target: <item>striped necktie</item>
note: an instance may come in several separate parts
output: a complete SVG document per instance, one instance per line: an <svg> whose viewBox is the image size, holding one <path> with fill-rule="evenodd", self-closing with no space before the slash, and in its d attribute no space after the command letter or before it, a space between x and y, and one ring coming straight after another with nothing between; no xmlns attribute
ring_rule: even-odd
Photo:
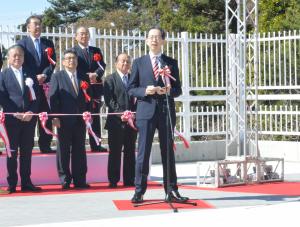
<svg viewBox="0 0 300 227"><path fill-rule="evenodd" d="M159 73L158 60L157 58L159 57L155 56L153 58L152 64L153 62L153 71L155 79L156 80L158 80L159 76Z"/></svg>
<svg viewBox="0 0 300 227"><path fill-rule="evenodd" d="M76 94L77 96L78 94L78 89L75 76L76 75L72 74L71 77L72 84L75 92Z"/></svg>

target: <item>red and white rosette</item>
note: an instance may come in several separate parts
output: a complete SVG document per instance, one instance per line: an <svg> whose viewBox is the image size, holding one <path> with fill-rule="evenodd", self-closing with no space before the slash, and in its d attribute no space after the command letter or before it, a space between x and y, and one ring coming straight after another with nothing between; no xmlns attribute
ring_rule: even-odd
<svg viewBox="0 0 300 227"><path fill-rule="evenodd" d="M104 71L104 68L103 67L100 63L101 59L102 61L102 56L98 53L95 53L93 56L93 60L97 62L98 66Z"/></svg>
<svg viewBox="0 0 300 227"><path fill-rule="evenodd" d="M126 112L125 110L121 116L121 120L128 123L128 125L132 128L137 131L137 128L135 127L134 122L135 117L133 112L126 110Z"/></svg>
<svg viewBox="0 0 300 227"><path fill-rule="evenodd" d="M175 135L176 135L181 139L179 140L183 141L184 146L186 149L190 148L190 145L186 138L179 132L175 129L174 130ZM175 143L173 145L175 151L176 148Z"/></svg>
<svg viewBox="0 0 300 227"><path fill-rule="evenodd" d="M32 79L28 77L25 79L25 85L28 86L30 93L30 101L32 101L36 100L36 96L33 88L34 83Z"/></svg>
<svg viewBox="0 0 300 227"><path fill-rule="evenodd" d="M47 119L48 121L48 116L47 112L42 112L40 113L39 114L39 118L41 122L43 128L46 133L46 134L51 135L57 138L58 137L57 134L54 133L46 127Z"/></svg>
<svg viewBox="0 0 300 227"><path fill-rule="evenodd" d="M92 122L92 118L90 117L92 117L90 112L85 112L82 114L83 118L83 119L86 125L86 128L89 134L92 135L98 147L100 144L101 139L96 135L92 129L91 122Z"/></svg>
<svg viewBox="0 0 300 227"><path fill-rule="evenodd" d="M176 81L176 80L172 75L171 77L171 72L168 66L167 65L163 68L159 69L159 74L163 77L164 77L163 81L166 87L170 86L171 87L170 79L173 79L171 80Z"/></svg>
<svg viewBox="0 0 300 227"><path fill-rule="evenodd" d="M87 90L89 88L89 84L85 81L81 81L80 85L80 89L81 88L83 92L85 97L85 101L88 102L92 101L91 100L91 97L88 95Z"/></svg>
<svg viewBox="0 0 300 227"><path fill-rule="evenodd" d="M4 122L5 122L5 115L1 110L0 115L0 136L2 139L4 143L6 148L6 152L8 157L11 157L11 153L10 144L6 129Z"/></svg>
<svg viewBox="0 0 300 227"><path fill-rule="evenodd" d="M46 52L49 63L53 65L56 65L56 63L52 58L52 57L54 53L54 52L53 48L48 47L48 48L45 49L45 53Z"/></svg>

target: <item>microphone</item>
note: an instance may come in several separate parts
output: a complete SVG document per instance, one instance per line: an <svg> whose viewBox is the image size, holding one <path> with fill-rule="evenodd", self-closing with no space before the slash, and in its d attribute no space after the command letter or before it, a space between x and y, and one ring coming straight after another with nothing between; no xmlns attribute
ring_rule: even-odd
<svg viewBox="0 0 300 227"><path fill-rule="evenodd" d="M167 65L167 63L163 60L161 56L160 56L157 58L159 63L159 67L160 69L164 69ZM165 87L169 86L167 85L170 84L170 81L168 77L160 75L165 86ZM170 95L169 91L168 93L167 91L166 95Z"/></svg>
<svg viewBox="0 0 300 227"><path fill-rule="evenodd" d="M159 67L160 69L164 68L167 64L166 63L162 58L160 55L158 58L157 57L159 63Z"/></svg>

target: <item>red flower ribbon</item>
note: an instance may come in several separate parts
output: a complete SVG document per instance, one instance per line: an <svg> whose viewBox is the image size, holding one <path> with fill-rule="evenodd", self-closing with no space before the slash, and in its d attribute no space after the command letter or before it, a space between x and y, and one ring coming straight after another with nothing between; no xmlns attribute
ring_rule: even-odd
<svg viewBox="0 0 300 227"><path fill-rule="evenodd" d="M164 78L163 83L164 81L165 86L171 86L170 79L173 79L171 80L176 81L176 80L172 75L171 77L171 72L168 66L167 65L163 68L159 69L159 74Z"/></svg>
<svg viewBox="0 0 300 227"><path fill-rule="evenodd" d="M48 48L45 49L45 51L47 54L48 61L51 63L49 64L56 65L56 63L52 58L52 57L54 53L54 52L53 48L48 47Z"/></svg>
<svg viewBox="0 0 300 227"><path fill-rule="evenodd" d="M11 153L10 144L6 129L4 122L5 122L5 115L1 110L0 115L0 136L2 139L5 145L6 149L6 150L8 157L11 157Z"/></svg>
<svg viewBox="0 0 300 227"><path fill-rule="evenodd" d="M81 81L81 82L80 86L83 91L85 97L85 101L88 102L92 101L91 100L91 98L87 93L87 89L89 88L89 84L85 81Z"/></svg>
<svg viewBox="0 0 300 227"><path fill-rule="evenodd" d="M104 71L104 69L100 63L101 59L102 61L102 57L99 53L95 53L93 56L93 60L97 62L98 66Z"/></svg>
<svg viewBox="0 0 300 227"><path fill-rule="evenodd" d="M181 140L183 141L184 147L188 149L189 147L190 149L190 145L186 138L184 138L184 136L175 129L174 128L174 132L180 139ZM173 146L174 150L176 150L176 146L174 142Z"/></svg>
<svg viewBox="0 0 300 227"><path fill-rule="evenodd" d="M50 98L49 94L50 88L50 84L48 83L43 83L42 86L45 96L47 100L48 105L50 108Z"/></svg>
<svg viewBox="0 0 300 227"><path fill-rule="evenodd" d="M134 118L134 113L130 111L126 110L126 112L125 110L121 116L122 121L127 121L128 125L135 130L137 130L137 129L134 124L134 121L133 123L135 116Z"/></svg>
<svg viewBox="0 0 300 227"><path fill-rule="evenodd" d="M89 134L92 135L98 147L100 144L101 139L94 133L94 132L91 125L92 120L91 117L91 113L89 112L84 112L82 115L86 125L86 128Z"/></svg>
<svg viewBox="0 0 300 227"><path fill-rule="evenodd" d="M47 112L42 112L40 113L39 114L39 118L41 122L43 128L46 133L46 134L51 135L57 138L58 137L57 134L54 133L46 127L46 123L48 119L48 115Z"/></svg>

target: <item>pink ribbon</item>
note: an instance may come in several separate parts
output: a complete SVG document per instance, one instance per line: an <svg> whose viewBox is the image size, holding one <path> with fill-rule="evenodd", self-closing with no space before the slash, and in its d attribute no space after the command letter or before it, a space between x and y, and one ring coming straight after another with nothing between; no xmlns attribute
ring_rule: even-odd
<svg viewBox="0 0 300 227"><path fill-rule="evenodd" d="M48 115L47 112L42 112L40 113L39 114L39 118L41 122L43 128L46 133L46 134L51 135L57 138L58 137L57 134L54 133L46 127L46 123L48 119Z"/></svg>
<svg viewBox="0 0 300 227"><path fill-rule="evenodd" d="M126 110L126 112L125 110L121 116L122 121L127 121L128 125L132 128L137 131L137 129L134 124L134 121L133 123L135 116L134 118L134 113L130 111Z"/></svg>
<svg viewBox="0 0 300 227"><path fill-rule="evenodd" d="M98 147L100 144L101 139L98 137L97 136L92 129L91 123L92 121L91 116L92 116L90 112L84 112L82 115L86 125L86 128L89 134L92 135Z"/></svg>
<svg viewBox="0 0 300 227"><path fill-rule="evenodd" d="M43 83L42 86L45 96L47 100L48 105L50 108L50 96L49 95L50 87L49 83Z"/></svg>
<svg viewBox="0 0 300 227"><path fill-rule="evenodd" d="M171 72L168 66L166 65L164 68L160 69L159 70L159 74L163 77L164 77L163 83L164 81L165 86L171 86L170 79L173 79L171 80L176 81L176 80L172 75L171 77Z"/></svg>
<svg viewBox="0 0 300 227"><path fill-rule="evenodd" d="M11 158L11 153L10 144L6 129L4 122L5 122L5 115L1 110L0 115L0 136L2 139L4 143L6 148L6 152L9 158L10 156Z"/></svg>
<svg viewBox="0 0 300 227"><path fill-rule="evenodd" d="M183 141L184 146L186 149L190 148L190 145L186 138L184 138L184 136L175 129L174 132L180 139L182 141ZM176 150L175 142L173 146Z"/></svg>

